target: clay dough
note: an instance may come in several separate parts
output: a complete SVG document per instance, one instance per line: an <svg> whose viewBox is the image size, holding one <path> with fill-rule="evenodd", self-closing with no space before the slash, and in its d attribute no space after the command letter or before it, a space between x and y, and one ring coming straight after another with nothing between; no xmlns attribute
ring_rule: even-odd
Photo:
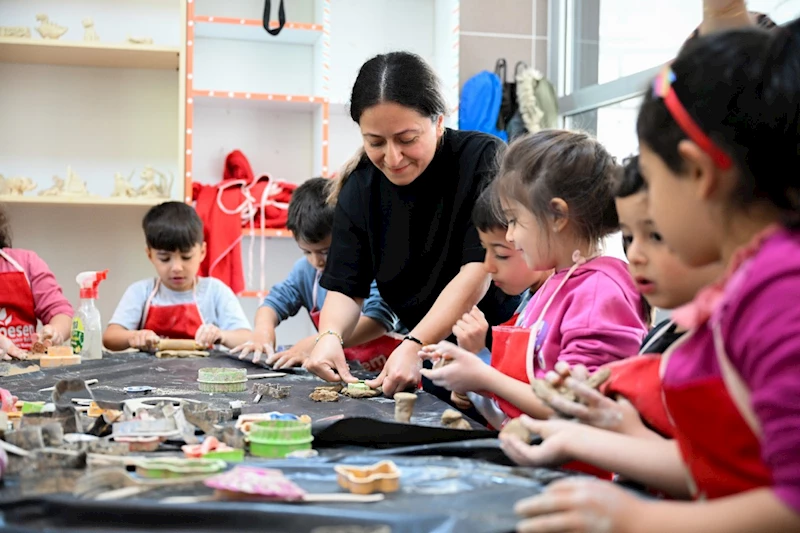
<svg viewBox="0 0 800 533"><path fill-rule="evenodd" d="M310 399L316 402L335 402L339 400L339 395L337 391L329 387L317 387L309 396Z"/></svg>
<svg viewBox="0 0 800 533"><path fill-rule="evenodd" d="M463 419L463 415L458 411L451 409L446 409L441 418L441 423L446 427L450 429L468 430L472 429L469 423Z"/></svg>
<svg viewBox="0 0 800 533"><path fill-rule="evenodd" d="M381 388L371 389L362 382L349 384L341 390L341 394L354 398L371 398L379 396L383 393Z"/></svg>
<svg viewBox="0 0 800 533"><path fill-rule="evenodd" d="M574 392L564 385L555 386L546 380L540 379L536 379L530 384L535 394L547 404L557 395L568 401L575 402L579 400ZM591 375L584 383L590 388L597 389L609 378L611 373L609 369L605 368L601 368ZM561 374L562 380L569 376L568 371Z"/></svg>
<svg viewBox="0 0 800 533"><path fill-rule="evenodd" d="M403 392L399 392L394 395L395 405L395 421L402 423L410 423L413 410L417 398L416 394Z"/></svg>
<svg viewBox="0 0 800 533"><path fill-rule="evenodd" d="M156 352L156 358L179 358L202 357L209 357L209 351L195 350L162 350Z"/></svg>
<svg viewBox="0 0 800 533"><path fill-rule="evenodd" d="M530 444L532 440L532 433L524 426L519 418L516 418L509 421L502 429L500 433L502 435L515 435L521 439L524 443Z"/></svg>

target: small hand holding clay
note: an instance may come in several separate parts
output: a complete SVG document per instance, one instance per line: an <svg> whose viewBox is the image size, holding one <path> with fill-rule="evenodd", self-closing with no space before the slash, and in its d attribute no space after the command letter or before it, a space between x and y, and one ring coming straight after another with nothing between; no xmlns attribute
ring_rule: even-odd
<svg viewBox="0 0 800 533"><path fill-rule="evenodd" d="M558 481L551 484L539 495L518 501L514 510L522 519L517 525L517 531L522 533L537 532L600 533L610 533L620 531L629 531L635 521L646 513L647 502L608 482L590 478L572 478Z"/></svg>
<svg viewBox="0 0 800 533"><path fill-rule="evenodd" d="M268 362L270 357L274 356L275 352L274 346L275 342L274 339L261 334L256 333L251 340L237 346L230 351L233 354L239 353L239 360L246 359L248 355L253 354L252 363L257 364L261 361L262 355L266 357Z"/></svg>
<svg viewBox="0 0 800 533"><path fill-rule="evenodd" d="M222 342L222 331L216 325L210 324L203 324L196 330L195 341L198 345L209 348L213 347L216 344Z"/></svg>
<svg viewBox="0 0 800 533"><path fill-rule="evenodd" d="M132 331L129 340L129 344L131 348L138 349L142 351L152 351L158 346L160 339L158 335L151 330L139 330L135 331Z"/></svg>
<svg viewBox="0 0 800 533"><path fill-rule="evenodd" d="M49 323L48 325L44 325L39 336L41 342L45 342L44 341L48 340L54 345L60 345L66 341L58 330L51 325Z"/></svg>
<svg viewBox="0 0 800 533"><path fill-rule="evenodd" d="M543 440L541 444L531 445L527 442L515 431L501 431L499 437L502 449L507 456L520 466L551 467L563 464L573 459L568 452L568 446L571 441L582 438L587 428L576 422L556 419L546 420L536 420L522 414L517 420L524 430L531 434L540 436Z"/></svg>
<svg viewBox="0 0 800 533"><path fill-rule="evenodd" d="M450 398L452 403L460 410L465 410L469 409L473 405L468 396L453 391Z"/></svg>
<svg viewBox="0 0 800 533"><path fill-rule="evenodd" d="M9 338L4 335L0 334L0 360L21 359L27 359L26 353L15 345Z"/></svg>
<svg viewBox="0 0 800 533"><path fill-rule="evenodd" d="M462 393L482 390L486 387L482 379L486 374L487 365L476 355L447 341L443 341L437 344L423 347L418 355L424 359L430 359L436 362L441 360L448 361L439 368L427 369L422 369L422 375L431 380L435 385L443 387L449 390Z"/></svg>
<svg viewBox="0 0 800 533"><path fill-rule="evenodd" d="M369 387L374 389L381 387L385 396L392 397L397 393L411 387L416 387L420 380L421 361L418 356L419 345L411 341L407 341L402 343L396 348L387 361L383 370L376 379L365 382Z"/></svg>
<svg viewBox="0 0 800 533"><path fill-rule="evenodd" d="M452 330L457 339L458 346L472 353L477 353L486 347L486 338L489 326L483 313L475 306L469 313L465 313L460 320L457 321Z"/></svg>
<svg viewBox="0 0 800 533"><path fill-rule="evenodd" d="M309 357L314 347L315 337L311 336L302 340L287 350L278 353L274 353L266 358L266 363L276 369L290 368L296 366L301 366Z"/></svg>

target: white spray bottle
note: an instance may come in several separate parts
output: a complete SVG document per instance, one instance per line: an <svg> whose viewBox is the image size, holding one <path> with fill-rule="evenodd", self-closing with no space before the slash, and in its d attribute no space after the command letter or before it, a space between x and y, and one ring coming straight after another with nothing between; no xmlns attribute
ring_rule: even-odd
<svg viewBox="0 0 800 533"><path fill-rule="evenodd" d="M78 274L76 280L80 288L80 306L73 319L71 343L73 352L84 360L101 359L103 354L102 335L102 323L100 313L95 304L98 297L98 284L107 278L108 269L101 272L89 271Z"/></svg>

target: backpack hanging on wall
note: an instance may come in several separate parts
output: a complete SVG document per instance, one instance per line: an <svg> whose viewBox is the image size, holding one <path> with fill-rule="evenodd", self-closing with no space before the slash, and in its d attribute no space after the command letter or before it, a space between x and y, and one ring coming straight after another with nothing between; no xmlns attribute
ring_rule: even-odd
<svg viewBox="0 0 800 533"><path fill-rule="evenodd" d="M286 19L284 4L284 0L280 0L278 11L278 18L279 26L273 29L270 26L271 0L265 0L265 3L263 15L263 27L270 35L277 36L281 31L285 25Z"/></svg>
<svg viewBox="0 0 800 533"><path fill-rule="evenodd" d="M466 81L461 92L459 111L459 128L463 130L472 130L486 132L507 140L507 135L505 131L497 128L497 122L501 104L503 87L500 79L495 73L484 70Z"/></svg>
<svg viewBox="0 0 800 533"><path fill-rule="evenodd" d="M515 69L517 101L518 109L507 128L509 142L528 132L533 133L546 129L557 127L558 119L558 102L554 87L538 70L531 68L520 61Z"/></svg>

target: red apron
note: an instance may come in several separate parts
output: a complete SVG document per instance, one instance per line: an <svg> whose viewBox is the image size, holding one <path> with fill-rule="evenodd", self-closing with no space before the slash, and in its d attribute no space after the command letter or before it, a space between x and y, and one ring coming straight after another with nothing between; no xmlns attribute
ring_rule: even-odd
<svg viewBox="0 0 800 533"><path fill-rule="evenodd" d="M663 401L674 427L675 437L688 470L690 488L694 497L701 500L723 497L772 484L771 472L761 458L760 427L750 402L749 391L727 356L719 324L710 322L700 327L711 328L714 340L714 350L721 373L719 377L704 377L672 386L668 380L662 382ZM674 343L663 355L661 366L662 381L672 354L694 334L695 329Z"/></svg>
<svg viewBox="0 0 800 533"><path fill-rule="evenodd" d="M346 359L358 361L364 369L374 372L381 372L388 358L397 347L402 343L402 339L388 334L385 334L373 340L356 346L344 349ZM318 270L314 280L312 309L310 312L311 319L317 329L319 329L319 321L321 312L317 308L317 295L321 274Z"/></svg>
<svg viewBox="0 0 800 533"><path fill-rule="evenodd" d="M184 304L164 305L165 306L152 305L152 301L159 289L161 284L160 279L156 279L154 288L146 302L141 323L143 329L151 330L159 336L164 338L179 339L194 339L197 331L204 323L196 298L196 280L193 289L193 302Z"/></svg>
<svg viewBox="0 0 800 533"><path fill-rule="evenodd" d="M29 280L20 264L11 257L7 253L0 249L0 257L10 263L17 271L0 273L0 333L6 336L19 348L28 352L32 346L38 320L35 314L34 305L34 300Z"/></svg>

